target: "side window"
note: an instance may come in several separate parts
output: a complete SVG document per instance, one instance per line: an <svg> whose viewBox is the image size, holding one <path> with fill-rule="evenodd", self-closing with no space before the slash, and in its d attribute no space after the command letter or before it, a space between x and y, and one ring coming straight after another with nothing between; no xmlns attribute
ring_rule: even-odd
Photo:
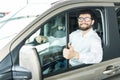
<svg viewBox="0 0 120 80"><path fill-rule="evenodd" d="M63 69L65 69L66 66L65 61L65 60L62 55L63 49L65 47L66 43L66 34L65 19L65 14L60 14L52 18L42 25L40 29L35 33L26 41L26 45L30 45L34 46L37 50L41 64L42 70L43 75L53 72L59 71Z"/></svg>

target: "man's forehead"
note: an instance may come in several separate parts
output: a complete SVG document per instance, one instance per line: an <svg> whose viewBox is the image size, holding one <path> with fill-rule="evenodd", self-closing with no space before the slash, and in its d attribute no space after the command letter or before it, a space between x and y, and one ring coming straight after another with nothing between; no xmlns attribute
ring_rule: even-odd
<svg viewBox="0 0 120 80"><path fill-rule="evenodd" d="M79 17L82 16L92 17L91 16L91 15L87 13L85 14L80 14Z"/></svg>

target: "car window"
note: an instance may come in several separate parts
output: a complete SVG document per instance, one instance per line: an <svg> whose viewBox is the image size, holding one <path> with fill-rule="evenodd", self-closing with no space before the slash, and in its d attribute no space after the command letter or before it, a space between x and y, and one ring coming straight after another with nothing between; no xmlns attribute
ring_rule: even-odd
<svg viewBox="0 0 120 80"><path fill-rule="evenodd" d="M64 62L65 60L62 55L62 51L66 44L66 34L65 19L65 14L62 14L58 15L54 17L49 20L43 25L42 25L40 29L35 33L26 41L26 45L29 45L27 44L35 46L39 55L39 58L42 66L43 74L47 74L52 72L59 71L62 69L65 69L66 65Z"/></svg>

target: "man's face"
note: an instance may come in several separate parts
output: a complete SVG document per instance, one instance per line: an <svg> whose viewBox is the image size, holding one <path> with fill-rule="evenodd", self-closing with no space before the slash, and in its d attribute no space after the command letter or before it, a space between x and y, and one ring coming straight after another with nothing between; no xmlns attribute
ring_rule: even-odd
<svg viewBox="0 0 120 80"><path fill-rule="evenodd" d="M78 20L78 24L80 29L84 31L85 31L91 28L94 23L94 20L91 19L91 15L89 14L80 14Z"/></svg>

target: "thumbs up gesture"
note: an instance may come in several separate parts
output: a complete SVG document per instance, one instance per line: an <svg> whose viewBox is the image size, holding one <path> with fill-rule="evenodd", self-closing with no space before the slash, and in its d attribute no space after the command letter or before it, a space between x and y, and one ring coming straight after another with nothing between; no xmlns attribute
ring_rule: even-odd
<svg viewBox="0 0 120 80"><path fill-rule="evenodd" d="M70 43L68 43L68 49L66 48L63 49L63 57L67 59L75 58L79 58L79 54L76 52L74 50Z"/></svg>

